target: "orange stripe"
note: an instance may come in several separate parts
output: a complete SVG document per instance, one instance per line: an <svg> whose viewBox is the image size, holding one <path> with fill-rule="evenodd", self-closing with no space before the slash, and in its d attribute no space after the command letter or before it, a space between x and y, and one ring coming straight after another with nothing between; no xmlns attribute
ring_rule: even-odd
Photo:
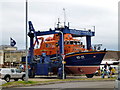
<svg viewBox="0 0 120 90"><path fill-rule="evenodd" d="M65 57L69 57L79 55L90 54L95 54L102 53L106 53L104 52L99 52L95 53L88 53L76 54L67 56Z"/></svg>

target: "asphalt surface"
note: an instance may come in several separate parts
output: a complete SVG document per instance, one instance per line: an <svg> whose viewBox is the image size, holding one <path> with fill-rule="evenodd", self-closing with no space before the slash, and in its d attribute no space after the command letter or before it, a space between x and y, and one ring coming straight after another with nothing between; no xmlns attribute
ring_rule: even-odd
<svg viewBox="0 0 120 90"><path fill-rule="evenodd" d="M20 87L16 89L15 88L13 89L14 88L10 89L10 88L4 90L21 90L21 88L23 88L22 90L25 90L23 89L27 90L40 90L38 89L43 90L65 90L63 89L72 90L76 89L81 90L114 90L115 85L115 81L91 81L87 80L89 81L76 81L68 82L68 81L63 83L63 82L51 84L41 85L32 86L26 87ZM51 80L52 79L56 79L56 77L35 77L37 78L33 78L29 80L36 81L45 81L49 79ZM72 78L80 78L81 76L79 77L75 76ZM7 83L3 80L2 79L2 84L5 83ZM93 78L99 78L97 77L99 76L95 77ZM73 77L69 77L67 78L71 78ZM87 77L83 77L81 78L85 78ZM15 80L10 80L13 81ZM72 88L74 89L69 89Z"/></svg>
<svg viewBox="0 0 120 90"><path fill-rule="evenodd" d="M114 88L115 81L87 81L83 82L85 81L80 82L82 81L79 82L76 81L72 82L61 83L53 84L45 85L41 85L26 87L21 87L24 88L112 88L110 89Z"/></svg>
<svg viewBox="0 0 120 90"><path fill-rule="evenodd" d="M55 80L57 79L57 76L37 76L34 78L29 78L30 81L42 81ZM67 76L67 79L73 79L86 78L86 76ZM2 81L0 78L0 85L7 83L6 81L2 79ZM95 76L92 78L101 78L101 76ZM10 78L10 82L13 82L15 80L11 79ZM21 79L18 80L21 81ZM105 78L107 78L106 76Z"/></svg>
<svg viewBox="0 0 120 90"><path fill-rule="evenodd" d="M30 81L44 81L53 80L57 79L57 76L37 76L34 78L29 78ZM77 78L75 79L80 78L87 78L84 76L67 76L67 79L74 79ZM0 79L0 85L7 83L4 79ZM10 82L13 82L15 80L11 79L10 78ZM96 78L95 75L94 78ZM20 78L19 81L21 80ZM98 76L97 77L98 79Z"/></svg>

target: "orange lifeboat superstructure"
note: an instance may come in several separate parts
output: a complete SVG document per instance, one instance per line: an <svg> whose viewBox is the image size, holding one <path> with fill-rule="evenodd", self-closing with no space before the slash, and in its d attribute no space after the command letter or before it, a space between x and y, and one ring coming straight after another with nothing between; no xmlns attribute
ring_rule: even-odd
<svg viewBox="0 0 120 90"><path fill-rule="evenodd" d="M34 55L42 55L42 53L46 53L46 55L51 55L55 54L59 52L59 47L58 43L59 39L59 34L54 34L53 38L51 37L49 37L44 40L44 38L43 37L39 37L38 40L42 39L41 40L41 44L40 42L39 45L41 47L34 49ZM75 52L82 52L86 50L85 47L81 41L77 39L73 39L72 35L70 34L64 34L64 50L65 54ZM37 44L35 40L34 47L35 45L36 44Z"/></svg>

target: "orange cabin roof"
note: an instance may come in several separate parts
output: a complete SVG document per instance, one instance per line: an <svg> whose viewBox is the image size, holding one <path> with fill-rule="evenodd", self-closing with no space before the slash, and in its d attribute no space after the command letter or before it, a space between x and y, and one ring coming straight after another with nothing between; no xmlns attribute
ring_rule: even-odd
<svg viewBox="0 0 120 90"><path fill-rule="evenodd" d="M53 40L53 37L49 37L45 39L45 41L49 41Z"/></svg>

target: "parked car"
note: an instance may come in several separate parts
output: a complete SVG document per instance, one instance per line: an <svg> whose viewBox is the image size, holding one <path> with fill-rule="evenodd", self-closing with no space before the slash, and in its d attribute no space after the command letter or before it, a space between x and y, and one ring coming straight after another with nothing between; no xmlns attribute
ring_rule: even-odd
<svg viewBox="0 0 120 90"><path fill-rule="evenodd" d="M19 69L13 68L0 68L0 78L3 79L8 82L11 80L9 79L15 79L13 80L18 81L20 79L22 79L24 82L25 78L25 72L23 72Z"/></svg>

